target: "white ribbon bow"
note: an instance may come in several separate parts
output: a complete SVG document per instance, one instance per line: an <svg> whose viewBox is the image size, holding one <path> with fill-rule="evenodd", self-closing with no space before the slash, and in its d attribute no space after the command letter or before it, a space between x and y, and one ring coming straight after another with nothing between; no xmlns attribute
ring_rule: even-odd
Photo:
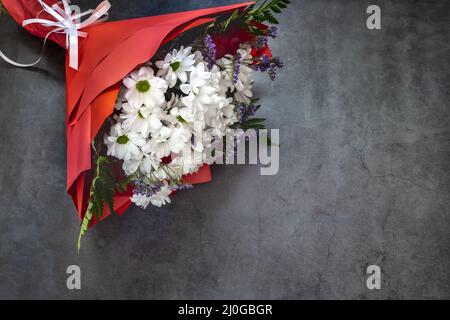
<svg viewBox="0 0 450 320"><path fill-rule="evenodd" d="M45 19L41 19L37 16L36 18L24 20L22 24L23 28L28 25L37 23L50 28L55 28L45 35L42 52L38 60L30 64L21 64L13 61L7 57L0 51L0 56L6 61L18 67L30 67L36 65L42 59L46 41L51 34L56 33L61 33L66 34L66 47L69 51L69 66L74 69L78 70L78 37L87 37L87 33L80 30L88 26L104 21L108 19L108 11L111 7L111 4L106 0L100 3L96 9L91 9L81 13L73 12L69 5L70 0L63 0L58 3L63 3L63 7L60 7L57 3L51 6L51 7L41 0L36 0L42 5L43 9L41 12L45 11L57 20L54 21ZM91 14L85 21L81 22L81 17Z"/></svg>

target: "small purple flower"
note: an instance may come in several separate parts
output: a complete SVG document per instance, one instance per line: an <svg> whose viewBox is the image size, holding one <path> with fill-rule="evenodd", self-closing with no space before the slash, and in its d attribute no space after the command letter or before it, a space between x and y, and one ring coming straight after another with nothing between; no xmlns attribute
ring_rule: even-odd
<svg viewBox="0 0 450 320"><path fill-rule="evenodd" d="M267 70L270 66L270 60L268 56L264 54L264 55L261 56L261 58L259 58L259 63L255 64L254 66L255 70L258 70L262 72L268 71Z"/></svg>
<svg viewBox="0 0 450 320"><path fill-rule="evenodd" d="M255 47L256 49L260 49L266 47L268 43L268 38L265 36L257 36L255 40Z"/></svg>
<svg viewBox="0 0 450 320"><path fill-rule="evenodd" d="M272 38L276 38L278 34L278 28L275 26L270 26L268 29L268 31L267 36Z"/></svg>
<svg viewBox="0 0 450 320"><path fill-rule="evenodd" d="M278 68L283 68L284 66L284 64L278 56L271 58L271 63L273 64Z"/></svg>
<svg viewBox="0 0 450 320"><path fill-rule="evenodd" d="M270 58L266 55L262 55L259 59L259 63L257 63L253 66L254 70L258 70L261 72L265 72L267 71L269 76L271 80L275 80L276 78L277 73L277 69L285 67L284 66L284 64L278 56Z"/></svg>
<svg viewBox="0 0 450 320"><path fill-rule="evenodd" d="M235 84L237 83L240 71L241 63L241 54L238 52L236 55L235 59L235 63L233 75L233 84Z"/></svg>
<svg viewBox="0 0 450 320"><path fill-rule="evenodd" d="M246 111L245 104L243 103L239 103L237 107L238 121L241 125L244 122L245 118L245 109Z"/></svg>
<svg viewBox="0 0 450 320"><path fill-rule="evenodd" d="M237 107L238 122L241 124L247 119L255 114L258 108L257 106L252 103L248 104L244 103L239 103L237 106Z"/></svg>
<svg viewBox="0 0 450 320"><path fill-rule="evenodd" d="M203 56L205 61L208 62L208 68L211 69L214 64L216 60L216 46L213 41L211 36L208 33L204 39L204 48L202 51Z"/></svg>
<svg viewBox="0 0 450 320"><path fill-rule="evenodd" d="M272 66L271 66L268 72L268 74L271 80L274 81L276 79L277 71L276 67Z"/></svg>
<svg viewBox="0 0 450 320"><path fill-rule="evenodd" d="M155 194L160 191L164 184L163 182L157 182L150 185L145 182L143 177L141 177L133 181L134 185L133 194L144 195L148 197L149 197Z"/></svg>

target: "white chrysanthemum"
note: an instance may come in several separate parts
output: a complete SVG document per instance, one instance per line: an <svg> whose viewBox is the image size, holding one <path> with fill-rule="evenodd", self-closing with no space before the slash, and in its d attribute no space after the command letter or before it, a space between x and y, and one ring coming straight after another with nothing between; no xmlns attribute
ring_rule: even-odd
<svg viewBox="0 0 450 320"><path fill-rule="evenodd" d="M118 123L111 127L110 135L106 137L104 141L108 148L107 154L126 161L137 158L141 155L141 151L139 147L144 146L145 140L140 134L131 131L127 131L122 128L121 123Z"/></svg>
<svg viewBox="0 0 450 320"><path fill-rule="evenodd" d="M167 175L166 168L160 167L151 173L157 179L161 181L168 179L170 177Z"/></svg>
<svg viewBox="0 0 450 320"><path fill-rule="evenodd" d="M250 103L253 95L252 90L254 80L253 77L253 70L248 66L248 62L252 60L251 48L242 48L237 51L240 57L239 62L239 73L237 74L237 78L235 78L235 69L236 63L233 56L227 55L215 62L225 70L225 74L223 76L223 80L226 86L230 87L231 91L235 91L234 95L235 101L246 103Z"/></svg>
<svg viewBox="0 0 450 320"><path fill-rule="evenodd" d="M178 78L184 84L187 80L187 73L192 67L195 63L195 55L191 53L192 47L186 47L188 48L181 47L179 51L175 49L170 53L167 54L164 60L158 61L155 63L159 70L157 73L158 76L164 77L167 81L170 88L175 87Z"/></svg>
<svg viewBox="0 0 450 320"><path fill-rule="evenodd" d="M176 153L180 152L188 141L189 137L185 136L185 129L173 127L171 128L164 126L160 130L157 135L153 136L150 140L141 150L145 153L152 153L161 158L168 156L172 153Z"/></svg>
<svg viewBox="0 0 450 320"><path fill-rule="evenodd" d="M213 98L213 102L210 106L205 114L205 123L211 128L210 133L216 136L220 137L224 135L226 129L233 124L237 120L234 111L235 106L231 103L232 99L217 95Z"/></svg>
<svg viewBox="0 0 450 320"><path fill-rule="evenodd" d="M231 88L232 84L228 72L224 71L221 71L219 67L217 65L213 65L212 69L211 70L211 81L212 85L216 88L218 94L225 97L229 89Z"/></svg>
<svg viewBox="0 0 450 320"><path fill-rule="evenodd" d="M147 196L143 194L132 194L134 195L130 198L131 202L132 202L136 205L143 208L144 209L146 209L148 205L149 205L151 200L150 197Z"/></svg>
<svg viewBox="0 0 450 320"><path fill-rule="evenodd" d="M197 64L204 61L203 55L200 50L199 52L198 50L194 52L194 56L195 64Z"/></svg>
<svg viewBox="0 0 450 320"><path fill-rule="evenodd" d="M142 105L140 107L134 106L128 103L125 103L122 105L123 111L120 115L120 118L124 120L122 124L123 128L128 129L132 131L140 133L145 138L149 137L150 132L157 132L162 126L161 118L161 114L162 110L157 107L153 107Z"/></svg>
<svg viewBox="0 0 450 320"><path fill-rule="evenodd" d="M140 69L132 72L129 77L125 78L123 82L127 89L125 93L125 97L128 101L128 102L134 106L140 107L142 104L150 107L160 107L165 101L164 95L167 90L167 84L164 79L154 76L154 72L152 68L148 67L141 67Z"/></svg>
<svg viewBox="0 0 450 320"><path fill-rule="evenodd" d="M188 110L183 111L180 115L180 109L184 109L187 107L181 102L181 98L177 95L173 94L171 98L167 103L165 109L165 110L169 113L165 115L164 120L169 123L174 124L185 124L186 119L184 117L188 117L185 112Z"/></svg>
<svg viewBox="0 0 450 320"><path fill-rule="evenodd" d="M203 62L198 64L191 70L188 83L180 85L181 91L185 94L193 93L197 96L200 92L201 88L208 84L209 84L211 78L211 74L206 68Z"/></svg>
<svg viewBox="0 0 450 320"><path fill-rule="evenodd" d="M151 171L156 170L158 170L161 162L161 158L157 157L155 154L149 153L143 153L143 157L140 163L139 170L146 175L148 175Z"/></svg>
<svg viewBox="0 0 450 320"><path fill-rule="evenodd" d="M167 182L168 181L164 181L164 186L155 194L149 197L150 201L154 206L161 207L161 206L171 202L171 200L169 196L172 192L172 189Z"/></svg>
<svg viewBox="0 0 450 320"><path fill-rule="evenodd" d="M141 164L143 156L142 153L139 156L133 159L123 161L122 168L127 176L129 176L136 172L139 167Z"/></svg>
<svg viewBox="0 0 450 320"><path fill-rule="evenodd" d="M234 85L236 89L235 95L234 96L236 101L246 103L250 103L253 95L252 90L254 80L252 75L253 70L249 67L243 64L239 73L238 80Z"/></svg>
<svg viewBox="0 0 450 320"><path fill-rule="evenodd" d="M195 120L197 113L202 113L206 109L206 105L212 102L211 98L214 93L215 95L216 89L211 84L211 73L208 71L203 63L199 63L190 73L189 82L180 86L182 92L187 95L181 98L182 103L184 104L185 108L180 108L179 113L186 121L191 122ZM201 121L203 120L202 115L197 118Z"/></svg>
<svg viewBox="0 0 450 320"><path fill-rule="evenodd" d="M171 166L179 168L179 169L183 175L187 174L191 174L198 171L198 170L203 164L203 154L200 152L196 152L187 145L183 151L182 155L175 157L170 164Z"/></svg>
<svg viewBox="0 0 450 320"><path fill-rule="evenodd" d="M171 109L180 107L182 105L181 101L180 96L172 92L171 94L171 98L166 103L163 107L163 109L170 112Z"/></svg>

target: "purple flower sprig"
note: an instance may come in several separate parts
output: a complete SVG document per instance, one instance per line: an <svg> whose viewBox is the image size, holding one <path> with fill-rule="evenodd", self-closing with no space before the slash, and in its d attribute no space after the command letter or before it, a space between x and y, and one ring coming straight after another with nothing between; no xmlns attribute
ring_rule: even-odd
<svg viewBox="0 0 450 320"><path fill-rule="evenodd" d="M270 26L267 30L267 36L275 39L277 37L278 33L278 28L275 26Z"/></svg>
<svg viewBox="0 0 450 320"><path fill-rule="evenodd" d="M266 47L268 43L268 37L264 36L257 36L255 39L255 47L256 49L260 49Z"/></svg>
<svg viewBox="0 0 450 320"><path fill-rule="evenodd" d="M133 194L142 195L149 197L156 194L156 193L160 191L164 184L163 182L157 182L150 184L146 183L144 177L140 177L132 182L134 185Z"/></svg>
<svg viewBox="0 0 450 320"><path fill-rule="evenodd" d="M209 34L207 35L206 35L203 41L204 48L203 48L202 52L204 59L208 64L208 68L211 69L213 66L216 60L216 46L212 39L212 38Z"/></svg>
<svg viewBox="0 0 450 320"><path fill-rule="evenodd" d="M264 72L268 71L267 72L269 76L272 81L276 79L277 71L279 69L283 68L284 64L278 56L277 56L270 58L266 55L262 55L261 57L256 59L256 63L254 64L253 65L253 69L257 71Z"/></svg>
<svg viewBox="0 0 450 320"><path fill-rule="evenodd" d="M241 66L241 54L238 52L237 51L234 61L233 79L233 84L236 84L238 80L239 75Z"/></svg>
<svg viewBox="0 0 450 320"><path fill-rule="evenodd" d="M245 122L248 118L253 116L259 108L260 107L252 103L248 104L244 103L238 103L236 110L237 110L238 119L238 123L241 124Z"/></svg>
<svg viewBox="0 0 450 320"><path fill-rule="evenodd" d="M261 49L267 46L269 38L273 38L274 40L277 36L278 32L278 30L276 26L270 26L265 32L263 35L260 35L256 36L254 43L254 48L257 49Z"/></svg>

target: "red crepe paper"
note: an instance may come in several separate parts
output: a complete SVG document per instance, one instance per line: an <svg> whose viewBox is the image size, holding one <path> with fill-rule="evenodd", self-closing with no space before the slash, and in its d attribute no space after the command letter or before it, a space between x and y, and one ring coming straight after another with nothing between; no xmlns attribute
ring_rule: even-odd
<svg viewBox="0 0 450 320"><path fill-rule="evenodd" d="M122 79L131 71L141 64L151 59L161 46L186 31L197 26L214 21L213 16L245 8L254 2L245 3L149 17L96 24L82 30L88 33L88 38L79 38L79 71L70 68L68 64L68 54L66 61L67 117L67 190L72 197L81 221L86 210L89 197L89 190L92 178L91 174L91 143L106 119L112 114ZM42 8L36 0L1 0L4 6L15 20L20 24L26 19L35 18ZM210 166L204 165L196 174L185 176L183 181L193 184L211 181ZM123 193L116 193L114 197L114 210L121 215L130 205L131 189ZM26 30L35 35L44 38L52 29L36 24L26 25ZM49 38L65 48L66 35L53 33ZM111 214L106 205L101 219ZM45 0L45 4L52 5L58 0ZM45 12L39 17L46 18ZM226 49L219 44L220 50Z"/></svg>

